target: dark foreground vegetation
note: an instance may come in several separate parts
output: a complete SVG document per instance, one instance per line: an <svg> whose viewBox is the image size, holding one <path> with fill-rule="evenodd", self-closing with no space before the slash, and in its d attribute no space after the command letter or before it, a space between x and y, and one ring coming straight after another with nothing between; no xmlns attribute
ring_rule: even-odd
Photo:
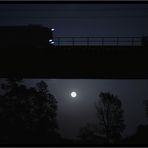
<svg viewBox="0 0 148 148"><path fill-rule="evenodd" d="M55 145L111 145L117 144L121 145L128 144L148 144L148 139L147 141L148 133L148 125L138 125L137 129L133 135L126 137L122 136L123 132L126 127L124 120L124 111L122 107L122 103L120 99L115 95L108 92L101 92L97 102L95 102L96 113L96 117L98 121L97 124L91 123L86 123L86 126L80 128L77 139L64 139L60 133L59 123L57 122L58 110L58 103L55 97L49 92L48 85L43 81L39 82L33 87L28 87L23 83L23 79L14 78L10 78L5 80L5 82L1 83L0 106L0 144L7 145L17 145L21 144L26 145L30 144ZM144 102L146 115L148 115L148 102L146 99Z"/></svg>

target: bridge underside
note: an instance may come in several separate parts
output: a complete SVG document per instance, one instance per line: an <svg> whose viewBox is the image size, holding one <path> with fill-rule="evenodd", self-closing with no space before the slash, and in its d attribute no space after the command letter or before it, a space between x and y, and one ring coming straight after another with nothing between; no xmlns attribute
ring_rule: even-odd
<svg viewBox="0 0 148 148"><path fill-rule="evenodd" d="M104 47L94 46L73 46L75 47L69 46L51 46L53 47L38 49L27 49L23 48L13 49L1 49L0 68L0 77L6 78L7 77L12 77L35 78L91 78L89 79L96 78L111 78L116 79L120 78L125 79L144 78L148 78L148 65L147 67L148 60L148 56L147 47L129 47L122 46L117 47L109 46Z"/></svg>

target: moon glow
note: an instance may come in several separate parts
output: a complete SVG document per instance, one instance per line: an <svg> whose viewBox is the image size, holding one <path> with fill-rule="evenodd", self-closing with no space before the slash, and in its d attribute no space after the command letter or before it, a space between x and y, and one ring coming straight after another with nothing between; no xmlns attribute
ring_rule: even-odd
<svg viewBox="0 0 148 148"><path fill-rule="evenodd" d="M77 93L75 92L71 92L71 97L75 98L77 95Z"/></svg>

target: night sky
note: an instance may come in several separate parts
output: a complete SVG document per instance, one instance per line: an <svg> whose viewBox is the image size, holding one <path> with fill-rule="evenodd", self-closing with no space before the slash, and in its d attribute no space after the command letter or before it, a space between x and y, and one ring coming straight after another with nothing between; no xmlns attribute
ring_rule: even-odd
<svg viewBox="0 0 148 148"><path fill-rule="evenodd" d="M56 37L61 36L65 37L70 36L76 36L80 37L84 36L92 36L90 37L99 36L139 36L148 35L148 4L0 4L0 25L20 25L37 24L41 24L50 28L55 28L54 35ZM75 79L71 80L49 79L44 81L49 85L49 90L56 98L58 102L58 121L61 133L63 137L70 138L76 138L80 126L84 126L87 122L90 123L97 122L96 118L95 109L95 102L99 99L99 95L101 91L108 92L112 93L118 96L121 100L123 104L124 113L125 119L125 123L127 126L125 130L124 135L129 135L135 133L136 127L140 124L146 124L148 120L145 116L143 100L148 99L148 80L79 80ZM29 87L41 80L33 79L35 80L25 80L25 82ZM72 98L69 94L73 91L77 92L77 98Z"/></svg>
<svg viewBox="0 0 148 148"><path fill-rule="evenodd" d="M148 35L148 28L147 30L148 22L148 4L101 4L96 4L0 4L0 25L13 25L36 24L41 24L50 28L55 28L54 36L82 36L87 36L91 37L98 36L137 36Z"/></svg>

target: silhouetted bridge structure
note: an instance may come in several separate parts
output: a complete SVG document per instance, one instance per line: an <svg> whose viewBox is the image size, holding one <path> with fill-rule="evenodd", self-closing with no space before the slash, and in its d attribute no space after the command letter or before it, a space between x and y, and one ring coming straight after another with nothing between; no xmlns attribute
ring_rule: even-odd
<svg viewBox="0 0 148 148"><path fill-rule="evenodd" d="M92 79L96 78L98 79L103 78L108 79L112 78L114 79L123 78L121 79L148 78L148 49L147 38L136 38L109 38L110 39L114 39L115 45L106 45L107 38L103 38L104 40L101 39L99 45L92 45L91 38L86 38L85 44L80 46L76 44L77 38L71 38L74 40L67 41L71 44L67 46L67 43L62 41L62 38L57 38L58 40L55 39L55 44L52 46L40 48L32 47L23 47L25 46L13 48L10 47L6 49L1 48L0 69L0 77L14 77L37 78L81 78L83 79L88 78ZM127 42L125 46L125 40L123 41L122 39L126 39ZM121 42L124 43L124 45L121 45Z"/></svg>
<svg viewBox="0 0 148 148"><path fill-rule="evenodd" d="M120 78L125 79L144 78L148 78L148 48L144 46L117 46L119 47L111 46L102 46L104 47L98 46L51 46L48 48L29 48L7 49L1 50L0 67L0 77L14 77L37 78L73 78L79 78L83 79L87 78L91 79L98 78L96 79L105 78L105 79L112 78L116 79Z"/></svg>
<svg viewBox="0 0 148 148"><path fill-rule="evenodd" d="M27 25L23 26L0 26L0 56L1 54L0 63L0 77L16 77L39 78L116 78L148 78L148 37L145 36L141 37L57 37L53 37L52 29L38 25Z"/></svg>
<svg viewBox="0 0 148 148"><path fill-rule="evenodd" d="M54 45L59 46L140 46L144 43L141 42L143 42L142 37L55 37L54 40Z"/></svg>

